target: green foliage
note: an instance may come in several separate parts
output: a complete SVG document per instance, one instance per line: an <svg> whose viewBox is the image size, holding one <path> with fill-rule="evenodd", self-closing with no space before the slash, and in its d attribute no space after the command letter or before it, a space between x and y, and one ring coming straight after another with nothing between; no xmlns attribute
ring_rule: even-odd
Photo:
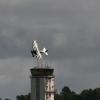
<svg viewBox="0 0 100 100"><path fill-rule="evenodd" d="M73 90L72 92L68 86L64 86L62 89L62 91L58 94L59 93L55 93L54 98L54 100L100 100L100 87L98 88L93 89L95 90L91 89L88 89L82 90L80 94L76 94ZM31 93L30 93L26 95L17 95L16 100L31 100ZM12 100L10 99L4 99L7 100ZM1 97L0 100L2 100Z"/></svg>
<svg viewBox="0 0 100 100"><path fill-rule="evenodd" d="M17 100L31 100L30 94L31 95L30 93L26 95L17 95L16 99L17 97Z"/></svg>
<svg viewBox="0 0 100 100"><path fill-rule="evenodd" d="M7 98L4 100L10 100L12 99L7 99ZM1 97L0 100L2 100Z"/></svg>
<svg viewBox="0 0 100 100"><path fill-rule="evenodd" d="M62 92L60 94L56 93L55 96L55 100L100 100L100 87L98 88L93 89L95 90L89 89L83 90L80 94L76 94L76 93L70 90L68 86L65 86L62 90Z"/></svg>
<svg viewBox="0 0 100 100"><path fill-rule="evenodd" d="M93 90L91 89L88 90L87 88L86 90L84 90L80 93L82 100L93 100Z"/></svg>
<svg viewBox="0 0 100 100"><path fill-rule="evenodd" d="M80 94L82 98L82 100L100 100L100 87L98 88L93 89L95 90L89 89L90 90L86 89L88 90L83 90Z"/></svg>
<svg viewBox="0 0 100 100"><path fill-rule="evenodd" d="M61 94L55 93L54 98L54 100L63 100L63 96Z"/></svg>
<svg viewBox="0 0 100 100"><path fill-rule="evenodd" d="M60 96L61 94L63 99L61 100L76 100L73 98L76 98L76 93L75 92L70 90L68 86L66 86L62 89L62 93L61 91Z"/></svg>

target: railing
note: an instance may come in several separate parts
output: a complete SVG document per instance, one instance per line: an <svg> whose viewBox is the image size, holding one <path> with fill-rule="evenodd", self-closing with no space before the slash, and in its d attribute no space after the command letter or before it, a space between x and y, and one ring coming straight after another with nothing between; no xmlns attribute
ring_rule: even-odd
<svg viewBox="0 0 100 100"><path fill-rule="evenodd" d="M57 92L57 89L55 89L51 90L53 89L49 90L44 89L45 92L53 92L53 93Z"/></svg>
<svg viewBox="0 0 100 100"><path fill-rule="evenodd" d="M38 79L38 77L41 78L47 78L45 77L49 78L52 78L53 77L54 79L55 75L49 76L33 76L31 75L28 77L33 78L37 77Z"/></svg>

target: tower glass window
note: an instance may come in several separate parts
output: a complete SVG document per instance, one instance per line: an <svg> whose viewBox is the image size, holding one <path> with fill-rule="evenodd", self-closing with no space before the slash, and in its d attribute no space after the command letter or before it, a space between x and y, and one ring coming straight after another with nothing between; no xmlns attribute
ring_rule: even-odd
<svg viewBox="0 0 100 100"><path fill-rule="evenodd" d="M36 86L40 86L40 78L36 78Z"/></svg>
<svg viewBox="0 0 100 100"><path fill-rule="evenodd" d="M36 100L40 100L40 93L36 93Z"/></svg>
<svg viewBox="0 0 100 100"><path fill-rule="evenodd" d="M40 78L36 78L36 83L39 82L40 82Z"/></svg>
<svg viewBox="0 0 100 100"><path fill-rule="evenodd" d="M40 78L36 78L36 100L40 100Z"/></svg>

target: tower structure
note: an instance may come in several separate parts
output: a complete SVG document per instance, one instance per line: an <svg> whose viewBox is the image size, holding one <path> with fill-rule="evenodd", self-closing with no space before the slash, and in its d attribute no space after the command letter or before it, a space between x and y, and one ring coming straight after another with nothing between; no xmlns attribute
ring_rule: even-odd
<svg viewBox="0 0 100 100"><path fill-rule="evenodd" d="M31 77L30 75L31 81L31 100L54 100L54 95L55 91L54 86L54 77L56 76L53 75L54 69L49 67L43 67L42 65L42 68L37 67L33 67L35 68L30 69L31 73Z"/></svg>

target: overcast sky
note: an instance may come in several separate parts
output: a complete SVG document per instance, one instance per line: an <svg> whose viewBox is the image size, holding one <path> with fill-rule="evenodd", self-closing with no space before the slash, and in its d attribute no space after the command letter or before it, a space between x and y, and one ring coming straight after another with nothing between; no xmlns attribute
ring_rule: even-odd
<svg viewBox="0 0 100 100"><path fill-rule="evenodd" d="M54 73L55 77L55 87L60 92L64 86L69 86L69 88L79 94L83 89L87 89L91 88L93 89L100 86L100 0L0 0L0 98L4 99L7 98L15 100L17 95L24 95L30 93L30 81L29 74L31 76L30 69L37 65L37 61L36 58L32 58L30 51L31 49L31 43L36 39L39 46L39 49L42 49L44 47L48 48L49 52L48 56L43 55L44 61L51 61L51 66L55 69Z"/></svg>

